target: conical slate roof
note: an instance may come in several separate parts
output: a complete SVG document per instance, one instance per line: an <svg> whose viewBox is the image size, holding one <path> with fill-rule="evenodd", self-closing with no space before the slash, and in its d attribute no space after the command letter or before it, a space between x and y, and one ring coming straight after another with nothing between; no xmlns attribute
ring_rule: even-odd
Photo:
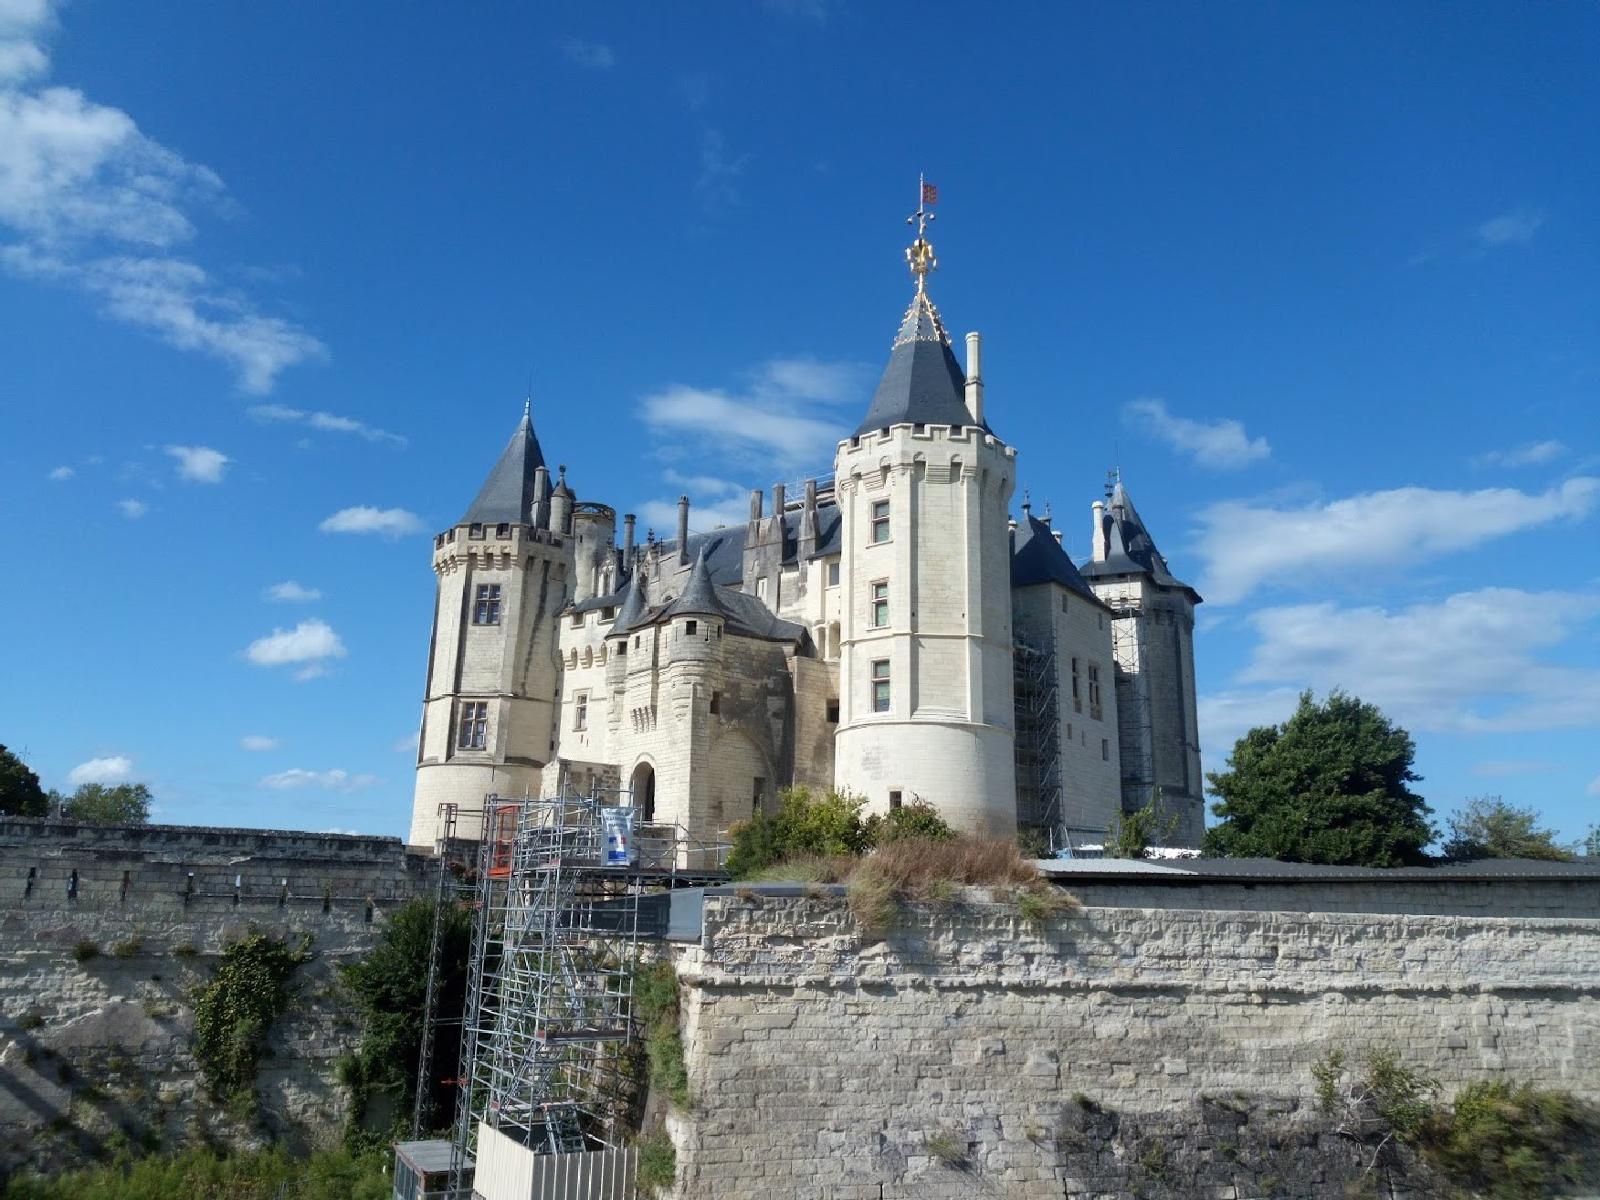
<svg viewBox="0 0 1600 1200"><path fill-rule="evenodd" d="M887 365L866 416L854 436L902 423L939 424L961 427L974 423L964 401L965 377L955 357L940 316L925 291L919 288L896 336Z"/></svg>
<svg viewBox="0 0 1600 1200"><path fill-rule="evenodd" d="M1148 575L1157 585L1194 590L1174 577L1122 484L1118 480L1108 501L1101 532L1106 541L1106 554L1102 560L1088 562L1081 567L1081 574L1090 578L1123 575ZM1196 593L1193 598L1198 602L1200 598Z"/></svg>
<svg viewBox="0 0 1600 1200"><path fill-rule="evenodd" d="M682 615L702 615L726 618L728 614L716 595L716 590L709 568L706 548L703 544L683 593L664 609L660 617L664 619Z"/></svg>
<svg viewBox="0 0 1600 1200"><path fill-rule="evenodd" d="M623 634L642 622L647 607L646 586L643 570L635 564L620 608L607 636Z"/></svg>
<svg viewBox="0 0 1600 1200"><path fill-rule="evenodd" d="M535 471L544 464L541 448L534 433L529 412L525 410L523 417L501 457L489 474L475 499L460 523L528 523L538 498L535 494Z"/></svg>
<svg viewBox="0 0 1600 1200"><path fill-rule="evenodd" d="M1047 523L1036 518L1025 507L1023 520L1017 527L1012 544L1011 571L1011 584L1013 588L1048 582L1060 584L1090 599L1097 599L1093 592L1060 544Z"/></svg>

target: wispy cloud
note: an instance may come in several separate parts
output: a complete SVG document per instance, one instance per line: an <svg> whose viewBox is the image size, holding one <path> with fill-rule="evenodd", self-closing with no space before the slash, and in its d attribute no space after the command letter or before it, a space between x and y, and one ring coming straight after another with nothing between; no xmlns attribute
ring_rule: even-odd
<svg viewBox="0 0 1600 1200"><path fill-rule="evenodd" d="M1531 241L1547 219L1542 211L1524 208L1498 215L1481 223L1475 231L1478 242L1485 247L1492 248Z"/></svg>
<svg viewBox="0 0 1600 1200"><path fill-rule="evenodd" d="M559 45L562 52L568 60L585 69L598 70L610 69L616 65L616 56L611 47L604 43L576 37L570 37L560 41Z"/></svg>
<svg viewBox="0 0 1600 1200"><path fill-rule="evenodd" d="M134 761L125 754L89 759L71 769L67 777L68 783L75 786L92 783L114 785L130 782L134 776Z"/></svg>
<svg viewBox="0 0 1600 1200"><path fill-rule="evenodd" d="M269 586L264 592L264 598L274 602L291 603L318 601L323 595L318 589L306 587L293 580L288 580Z"/></svg>
<svg viewBox="0 0 1600 1200"><path fill-rule="evenodd" d="M135 499L121 499L116 502L116 508L126 519L133 520L141 518L147 514L149 510L148 505L142 501Z"/></svg>
<svg viewBox="0 0 1600 1200"><path fill-rule="evenodd" d="M1586 794L1593 796L1600 796L1600 775L1597 775L1595 779L1590 782L1586 788Z"/></svg>
<svg viewBox="0 0 1600 1200"><path fill-rule="evenodd" d="M200 446L169 445L165 447L165 452L177 461L176 471L180 479L193 482L212 484L220 483L227 466L232 460L226 455L212 448Z"/></svg>
<svg viewBox="0 0 1600 1200"><path fill-rule="evenodd" d="M48 474L48 480L59 482L73 478L76 473L73 467L63 465L52 469Z"/></svg>
<svg viewBox="0 0 1600 1200"><path fill-rule="evenodd" d="M1338 571L1414 564L1516 532L1559 521L1586 518L1600 503L1600 479L1577 477L1537 494L1502 487L1468 492L1410 487L1364 494L1333 502L1296 508L1282 508L1245 501L1226 501L1201 510L1196 548L1205 565L1200 591L1217 604L1241 601L1264 584L1323 581Z"/></svg>
<svg viewBox="0 0 1600 1200"><path fill-rule="evenodd" d="M320 531L327 533L376 534L391 539L421 532L424 526L417 515L401 508L379 509L372 506L355 506L343 509L323 520L319 526Z"/></svg>
<svg viewBox="0 0 1600 1200"><path fill-rule="evenodd" d="M370 774L352 774L343 769L316 771L298 768L292 768L285 771L265 776L258 782L261 787L277 790L290 790L312 788L348 793L368 787L378 782L378 777Z"/></svg>
<svg viewBox="0 0 1600 1200"><path fill-rule="evenodd" d="M240 740L240 748L250 752L267 752L277 749L280 745L279 739L270 736L260 735L245 735Z"/></svg>
<svg viewBox="0 0 1600 1200"><path fill-rule="evenodd" d="M197 263L171 254L174 247L195 238L194 212L228 213L233 209L219 176L142 134L130 114L92 101L76 88L39 85L50 68L43 41L56 24L51 0L14 0L0 8L0 208L0 223L17 239L0 249L0 266L20 276L71 285L96 299L107 315L149 330L171 345L208 354L232 366L242 390L259 393L270 390L280 370L326 353L319 340L292 322L261 314L247 297L216 284Z"/></svg>
<svg viewBox="0 0 1600 1200"><path fill-rule="evenodd" d="M370 442L386 444L403 449L408 443L405 437L371 425L357 419L321 411L306 411L274 403L252 406L246 411L250 417L263 422L296 424L320 431L354 434Z"/></svg>
<svg viewBox="0 0 1600 1200"><path fill-rule="evenodd" d="M709 127L702 130L699 153L700 170L696 182L696 192L703 212L709 216L716 216L738 206L742 201L741 180L750 158L748 154L735 155L730 153L720 129Z"/></svg>
<svg viewBox="0 0 1600 1200"><path fill-rule="evenodd" d="M1127 423L1146 432L1175 450L1190 457L1199 466L1216 469L1236 469L1270 456L1270 445L1265 437L1250 438L1239 421L1221 418L1201 421L1172 414L1162 399L1148 398L1131 401L1124 406L1123 416Z"/></svg>
<svg viewBox="0 0 1600 1200"><path fill-rule="evenodd" d="M271 667L289 665L302 665L298 678L312 678L321 673L326 660L346 657L347 650L335 631L324 621L313 618L299 622L293 629L276 628L269 634L255 640L246 648L245 657L254 665Z"/></svg>
<svg viewBox="0 0 1600 1200"><path fill-rule="evenodd" d="M1490 451L1472 458L1472 465L1482 467L1503 467L1514 468L1545 464L1562 457L1569 452L1564 443L1551 439L1502 450Z"/></svg>

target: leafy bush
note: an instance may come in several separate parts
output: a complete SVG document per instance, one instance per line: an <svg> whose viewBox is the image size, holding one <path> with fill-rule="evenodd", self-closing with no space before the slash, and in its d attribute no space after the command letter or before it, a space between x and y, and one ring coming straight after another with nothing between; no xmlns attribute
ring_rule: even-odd
<svg viewBox="0 0 1600 1200"><path fill-rule="evenodd" d="M1554 831L1538 826L1539 815L1535 810L1507 804L1501 796L1481 796L1470 799L1462 809L1448 818L1449 835L1442 846L1445 856L1452 859L1465 860L1492 858L1513 858L1564 861L1574 857L1573 853L1556 842Z"/></svg>
<svg viewBox="0 0 1600 1200"><path fill-rule="evenodd" d="M254 933L226 947L211 982L199 991L194 1008L194 1054L207 1085L215 1098L228 1099L250 1092L271 1025L286 1010L291 998L289 982L294 971L310 957L308 935L297 948L290 948L285 941Z"/></svg>
<svg viewBox="0 0 1600 1200"><path fill-rule="evenodd" d="M1551 1194L1562 1184L1582 1182L1584 1148L1595 1144L1598 1133L1593 1113L1568 1093L1496 1081L1469 1084L1456 1096L1452 1112L1436 1114L1425 1129L1425 1155L1447 1178L1478 1193L1506 1200Z"/></svg>
<svg viewBox="0 0 1600 1200"><path fill-rule="evenodd" d="M738 823L732 831L732 846L727 867L736 880L793 855L860 855L872 845L872 833L860 813L866 799L833 791L815 799L806 787L784 789L778 811L771 815L759 809L749 821Z"/></svg>
<svg viewBox="0 0 1600 1200"><path fill-rule="evenodd" d="M871 846L881 846L897 840L906 838L925 841L947 841L955 836L955 832L931 804L919 800L889 810L887 814L869 816L864 825L867 844Z"/></svg>
<svg viewBox="0 0 1600 1200"><path fill-rule="evenodd" d="M49 1177L17 1176L0 1193L4 1200L166 1200L194 1198L238 1200L267 1200L292 1195L298 1200L387 1200L391 1193L383 1155L354 1156L342 1151L324 1151L299 1162L288 1157L281 1149L271 1148L255 1152L225 1155L206 1149L193 1149L171 1156L140 1158Z"/></svg>
<svg viewBox="0 0 1600 1200"><path fill-rule="evenodd" d="M115 944L112 949L113 955L120 959L127 959L135 957L142 952L142 941L137 937L131 937Z"/></svg>
<svg viewBox="0 0 1600 1200"><path fill-rule="evenodd" d="M1159 796L1141 808L1129 813L1119 813L1114 819L1107 836L1106 857L1122 859L1143 859L1152 844L1159 844L1172 836L1177 826L1177 816L1164 817L1160 811Z"/></svg>
<svg viewBox="0 0 1600 1200"><path fill-rule="evenodd" d="M85 963L98 957L101 951L98 943L87 939L77 941L72 952L73 958L79 963Z"/></svg>
<svg viewBox="0 0 1600 1200"><path fill-rule="evenodd" d="M691 1102L686 1064L679 1026L679 989L675 969L670 961L659 961L636 973L634 987L634 1007L637 1022L643 1027L650 1083L680 1109L687 1109Z"/></svg>
<svg viewBox="0 0 1600 1200"><path fill-rule="evenodd" d="M658 1131L638 1139L637 1146L639 1154L636 1181L640 1189L651 1197L671 1188L675 1180L676 1162L675 1148L665 1131Z"/></svg>

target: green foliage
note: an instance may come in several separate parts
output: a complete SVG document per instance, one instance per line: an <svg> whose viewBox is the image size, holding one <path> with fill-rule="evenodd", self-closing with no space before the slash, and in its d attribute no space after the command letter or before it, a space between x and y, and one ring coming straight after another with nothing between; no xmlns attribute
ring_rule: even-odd
<svg viewBox="0 0 1600 1200"><path fill-rule="evenodd" d="M283 1195L299 1200L388 1200L392 1186L384 1171L386 1158L380 1154L357 1156L341 1151L324 1151L297 1162L278 1148L228 1155L197 1147L176 1155L126 1160L46 1178L17 1176L0 1193L0 1200L272 1200Z"/></svg>
<svg viewBox="0 0 1600 1200"><path fill-rule="evenodd" d="M140 954L142 950L142 941L137 937L132 937L115 943L112 948L113 955L120 959L130 959Z"/></svg>
<svg viewBox="0 0 1600 1200"><path fill-rule="evenodd" d="M1403 1065L1393 1049L1377 1045L1367 1052L1360 1073L1350 1072L1344 1051L1333 1049L1312 1068L1320 1110L1335 1121L1337 1132L1371 1149L1371 1166L1390 1166L1394 1143L1416 1144L1435 1112L1433 1099L1440 1085L1417 1070Z"/></svg>
<svg viewBox="0 0 1600 1200"><path fill-rule="evenodd" d="M923 1147L929 1154L945 1165L954 1167L966 1163L969 1157L966 1144L951 1132L940 1131L925 1136Z"/></svg>
<svg viewBox="0 0 1600 1200"><path fill-rule="evenodd" d="M1308 690L1301 695L1297 711L1281 726L1255 727L1236 742L1226 770L1208 775L1211 790L1221 799L1212 808L1220 823L1207 831L1204 846L1207 854L1229 857L1265 856L1289 861L1385 867L1425 862L1424 848L1433 838L1429 806L1406 785L1421 779L1412 770L1415 746L1408 732L1392 724L1376 707L1335 690L1319 705Z"/></svg>
<svg viewBox="0 0 1600 1200"><path fill-rule="evenodd" d="M832 791L815 799L808 788L798 787L783 790L778 811L772 815L760 810L734 827L728 869L733 878L744 878L787 857L803 855L860 855L872 845L872 835L860 812L866 799Z"/></svg>
<svg viewBox="0 0 1600 1200"><path fill-rule="evenodd" d="M1069 893L1051 884L1042 882L1020 888L1015 895L1018 914L1025 920L1037 924L1045 922L1051 917L1079 906L1078 901Z"/></svg>
<svg viewBox="0 0 1600 1200"><path fill-rule="evenodd" d="M409 1122L415 1098L417 1062L422 1040L427 978L435 909L433 901L418 899L399 907L389 918L371 951L361 961L340 967L341 979L362 1019L362 1039L355 1053L341 1067L341 1080L351 1089L351 1130L358 1129L371 1101L380 1094L391 1099L397 1117ZM440 969L437 999L437 1013L446 1023L459 1018L465 1006L472 915L464 908L453 904L445 910L440 928ZM453 1073L459 1054L459 1033L447 1023L437 1031L428 1078L436 1082L425 1102L423 1126L430 1129L448 1122L450 1094L437 1081Z"/></svg>
<svg viewBox="0 0 1600 1200"><path fill-rule="evenodd" d="M110 786L96 783L85 783L62 803L60 815L68 820L89 824L118 825L143 825L148 823L152 795L148 787L141 783Z"/></svg>
<svg viewBox="0 0 1600 1200"><path fill-rule="evenodd" d="M879 862L867 858L851 875L847 883L847 904L862 933L869 937L880 937L895 925L900 913L900 890L890 873L881 869Z"/></svg>
<svg viewBox="0 0 1600 1200"><path fill-rule="evenodd" d="M671 1188L675 1180L676 1160L675 1148L665 1131L658 1131L638 1139L637 1146L639 1154L636 1180L638 1187L651 1197Z"/></svg>
<svg viewBox="0 0 1600 1200"><path fill-rule="evenodd" d="M1019 827L1016 840L1019 853L1025 859L1043 859L1050 856L1050 847L1048 834L1044 828L1036 825L1024 825Z"/></svg>
<svg viewBox="0 0 1600 1200"><path fill-rule="evenodd" d="M1106 857L1123 859L1143 859L1152 844L1159 844L1172 836L1177 826L1177 816L1163 817L1159 809L1159 795L1143 807L1132 812L1117 814L1108 833L1106 844Z"/></svg>
<svg viewBox="0 0 1600 1200"><path fill-rule="evenodd" d="M36 1009L30 1009L19 1017L17 1023L19 1030L26 1032L30 1032L39 1028L44 1024L43 1015Z"/></svg>
<svg viewBox="0 0 1600 1200"><path fill-rule="evenodd" d="M1554 831L1538 827L1538 815L1535 810L1507 804L1501 796L1482 796L1469 799L1464 807L1448 819L1449 835L1442 849L1447 858L1467 860L1491 858L1531 859L1564 861L1573 858L1571 851L1556 843Z"/></svg>
<svg viewBox="0 0 1600 1200"><path fill-rule="evenodd" d="M195 957L198 953L196 946L191 942L185 942L177 945L172 948L172 953L176 956L182 958L190 958Z"/></svg>
<svg viewBox="0 0 1600 1200"><path fill-rule="evenodd" d="M94 959L100 955L100 946L92 940L85 939L77 942L73 947L72 956L79 963L85 963Z"/></svg>
<svg viewBox="0 0 1600 1200"><path fill-rule="evenodd" d="M634 1008L636 1021L643 1029L651 1085L680 1109L687 1109L691 1102L686 1064L679 1026L679 988L676 972L671 962L661 960L636 973L634 985Z"/></svg>
<svg viewBox="0 0 1600 1200"><path fill-rule="evenodd" d="M1428 1124L1424 1149L1426 1157L1448 1180L1477 1194L1508 1200L1553 1194L1562 1184L1583 1182L1584 1149L1595 1144L1600 1131L1591 1112L1567 1092L1538 1090L1528 1083L1480 1082L1467 1085L1456 1097L1451 1113L1438 1115Z"/></svg>
<svg viewBox="0 0 1600 1200"><path fill-rule="evenodd" d="M273 1022L286 1010L291 999L290 980L295 970L309 958L309 935L294 949L284 941L255 932L226 947L211 982L198 991L194 1007L194 1053L210 1092L218 1099L228 1100L251 1093L258 1064Z"/></svg>
<svg viewBox="0 0 1600 1200"><path fill-rule="evenodd" d="M0 815L11 815L37 817L47 815L48 800L37 775L16 755L0 744Z"/></svg>
<svg viewBox="0 0 1600 1200"><path fill-rule="evenodd" d="M1581 853L1590 857L1600 857L1600 824L1591 824L1588 829L1584 838L1581 843Z"/></svg>
<svg viewBox="0 0 1600 1200"><path fill-rule="evenodd" d="M873 815L866 820L864 827L868 846L880 846L899 839L909 838L927 841L947 841L955 836L954 831L931 804L918 800L890 810L886 815Z"/></svg>

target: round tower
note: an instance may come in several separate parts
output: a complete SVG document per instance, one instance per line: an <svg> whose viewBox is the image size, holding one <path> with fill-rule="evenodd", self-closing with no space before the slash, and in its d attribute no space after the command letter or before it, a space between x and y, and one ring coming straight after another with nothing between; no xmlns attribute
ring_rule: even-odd
<svg viewBox="0 0 1600 1200"><path fill-rule="evenodd" d="M591 502L576 502L573 508L573 534L575 569L573 600L577 604L608 593L614 567L616 518L615 510L607 505Z"/></svg>
<svg viewBox="0 0 1600 1200"><path fill-rule="evenodd" d="M873 813L921 800L932 805L956 828L1006 837L1016 829L1011 607L1009 584L1008 505L1015 483L1015 451L994 435L983 418L978 339L971 338L965 379L925 283L936 263L924 233L930 214L918 209L918 238L906 254L917 286L866 419L835 453L835 484L841 516L840 724L836 737L836 787L865 796Z"/></svg>

